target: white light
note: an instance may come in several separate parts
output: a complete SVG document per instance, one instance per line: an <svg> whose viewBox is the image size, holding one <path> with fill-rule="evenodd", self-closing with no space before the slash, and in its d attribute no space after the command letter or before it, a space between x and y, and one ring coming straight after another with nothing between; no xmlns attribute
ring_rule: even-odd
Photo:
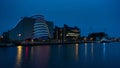
<svg viewBox="0 0 120 68"><path fill-rule="evenodd" d="M77 33L67 33L66 37L67 36L79 36L79 34Z"/></svg>
<svg viewBox="0 0 120 68"><path fill-rule="evenodd" d="M34 42L33 38L32 41L33 42Z"/></svg>
<svg viewBox="0 0 120 68"><path fill-rule="evenodd" d="M21 35L22 34L18 34L19 38Z"/></svg>

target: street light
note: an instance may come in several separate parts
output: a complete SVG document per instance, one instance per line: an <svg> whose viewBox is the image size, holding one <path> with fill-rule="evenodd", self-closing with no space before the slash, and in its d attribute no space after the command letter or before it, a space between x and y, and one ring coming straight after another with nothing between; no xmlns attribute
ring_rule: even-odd
<svg viewBox="0 0 120 68"><path fill-rule="evenodd" d="M19 38L21 35L22 34L18 34Z"/></svg>
<svg viewBox="0 0 120 68"><path fill-rule="evenodd" d="M20 41L21 34L18 34L19 39Z"/></svg>

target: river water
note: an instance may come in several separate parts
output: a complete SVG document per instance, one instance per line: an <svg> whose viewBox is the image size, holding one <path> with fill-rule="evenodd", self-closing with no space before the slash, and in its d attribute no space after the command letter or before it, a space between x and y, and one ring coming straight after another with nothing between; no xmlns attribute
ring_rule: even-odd
<svg viewBox="0 0 120 68"><path fill-rule="evenodd" d="M76 44L58 45L53 45L35 46L26 46L8 47L0 47L0 68L120 68L120 43L116 42L118 43L88 43Z"/></svg>

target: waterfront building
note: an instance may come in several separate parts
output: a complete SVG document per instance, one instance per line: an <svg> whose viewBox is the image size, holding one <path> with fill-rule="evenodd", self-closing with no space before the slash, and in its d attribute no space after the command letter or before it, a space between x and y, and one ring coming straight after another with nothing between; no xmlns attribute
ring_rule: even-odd
<svg viewBox="0 0 120 68"><path fill-rule="evenodd" d="M54 30L55 30L54 33L54 39L63 40L75 40L79 38L80 36L80 32L79 28L75 26L76 27L69 27L68 25L64 25L64 27L58 27L56 26Z"/></svg>
<svg viewBox="0 0 120 68"><path fill-rule="evenodd" d="M45 40L53 38L53 22L47 21L45 20L43 15L33 15L35 16L27 17L23 17L21 21L20 19L20 22L15 26L17 27L15 27L8 32L9 34L9 39L13 41L19 41L32 40L39 39L37 40L41 39L39 40Z"/></svg>

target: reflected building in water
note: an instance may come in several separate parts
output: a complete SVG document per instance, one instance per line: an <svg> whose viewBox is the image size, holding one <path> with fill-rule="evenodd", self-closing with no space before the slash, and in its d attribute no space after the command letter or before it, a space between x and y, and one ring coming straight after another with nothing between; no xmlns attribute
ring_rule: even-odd
<svg viewBox="0 0 120 68"><path fill-rule="evenodd" d="M18 46L17 48L16 61L15 68L32 68L30 67L35 68L39 67L46 68L48 65L50 54L50 47L49 46L45 46L33 47L28 47ZM32 65L29 65L30 64Z"/></svg>

